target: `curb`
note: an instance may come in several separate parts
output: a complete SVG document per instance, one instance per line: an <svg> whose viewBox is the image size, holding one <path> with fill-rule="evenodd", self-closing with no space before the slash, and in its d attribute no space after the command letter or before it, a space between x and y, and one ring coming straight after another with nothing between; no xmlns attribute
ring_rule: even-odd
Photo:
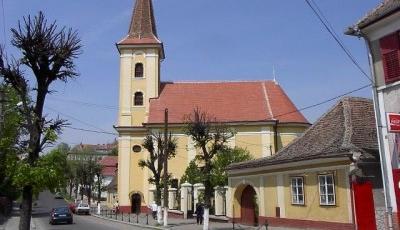
<svg viewBox="0 0 400 230"><path fill-rule="evenodd" d="M144 228L153 229L164 230L168 230L171 228L165 228L159 227L148 225L144 225L135 223L131 223L123 221L107 218L99 215L93 214L91 214L91 216L102 219L119 223L135 226Z"/></svg>

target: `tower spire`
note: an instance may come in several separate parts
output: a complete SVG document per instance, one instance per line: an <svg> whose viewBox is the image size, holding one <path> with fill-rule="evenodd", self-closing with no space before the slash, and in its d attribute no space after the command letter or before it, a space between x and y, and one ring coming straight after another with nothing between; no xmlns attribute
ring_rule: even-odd
<svg viewBox="0 0 400 230"><path fill-rule="evenodd" d="M156 28L156 24L154 14L152 0L136 0L134 6L128 33L117 45L119 50L123 47L127 45L130 47L138 45L140 46L153 47L158 49L161 60L165 58L163 44L158 37Z"/></svg>
<svg viewBox="0 0 400 230"><path fill-rule="evenodd" d="M153 8L151 0L136 0L129 29L128 36L131 38L136 38L140 39L145 38L156 38L158 41L154 15Z"/></svg>
<svg viewBox="0 0 400 230"><path fill-rule="evenodd" d="M153 8L152 0L136 0L133 10L132 16L129 28L128 34L123 40L118 43L120 44L162 44L162 42L158 39L155 20Z"/></svg>

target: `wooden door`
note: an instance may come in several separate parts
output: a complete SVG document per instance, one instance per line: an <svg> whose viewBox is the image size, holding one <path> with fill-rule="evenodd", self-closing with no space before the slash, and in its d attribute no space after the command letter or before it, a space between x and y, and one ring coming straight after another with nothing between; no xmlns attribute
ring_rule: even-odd
<svg viewBox="0 0 400 230"><path fill-rule="evenodd" d="M249 225L254 225L257 223L256 218L256 193L254 189L250 186L248 186L243 190L241 198L241 223Z"/></svg>

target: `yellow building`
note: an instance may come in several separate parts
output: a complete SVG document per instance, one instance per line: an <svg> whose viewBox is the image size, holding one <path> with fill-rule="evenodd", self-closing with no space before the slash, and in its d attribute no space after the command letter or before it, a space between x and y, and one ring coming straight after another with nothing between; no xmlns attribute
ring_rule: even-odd
<svg viewBox="0 0 400 230"><path fill-rule="evenodd" d="M286 226L302 228L323 229L356 229L376 229L374 215L375 211L384 206L377 140L373 105L371 100L360 98L345 98L340 101L297 139L272 156L255 160L233 164L228 167L229 183L228 210L226 215L237 222L249 224L263 224L267 221L270 226ZM356 187L368 188L367 179L373 185L360 194ZM368 191L371 199L366 200Z"/></svg>
<svg viewBox="0 0 400 230"><path fill-rule="evenodd" d="M185 115L190 114L194 109L198 108L228 125L236 131L236 135L230 140L229 144L247 149L257 158L271 155L300 135L310 125L291 101L279 85L274 81L205 82L170 82L164 83L160 82L160 61L164 59L164 47L157 35L151 0L136 0L128 35L120 41L117 45L120 56L120 92L118 122L116 129L119 134L118 145L118 196L121 211L137 211L144 207L152 201L152 187L147 180L151 175L149 171L138 167L138 160L147 158L148 154L141 146L145 135L151 132L162 131L164 119L164 109L169 108L169 127L178 144L176 157L169 161L169 171L177 180L182 176L188 164L196 156L196 150L193 142L183 131Z"/></svg>

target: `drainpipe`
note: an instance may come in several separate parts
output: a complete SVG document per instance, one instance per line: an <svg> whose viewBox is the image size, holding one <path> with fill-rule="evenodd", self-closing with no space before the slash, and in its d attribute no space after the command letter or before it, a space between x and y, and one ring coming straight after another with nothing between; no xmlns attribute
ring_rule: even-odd
<svg viewBox="0 0 400 230"><path fill-rule="evenodd" d="M373 101L375 109L375 115L377 135L378 141L379 151L381 166L381 170L383 181L385 200L386 210L388 221L388 229L393 229L393 219L392 212L393 208L392 205L392 201L394 194L394 190L392 170L391 161L385 155L385 144L383 132L382 115L380 109L380 105L384 101L380 101L377 90L375 71L371 51L371 44L369 40L361 31L357 31L359 36L363 37L367 47L369 64L371 72L371 76L373 80L372 85L373 97Z"/></svg>
<svg viewBox="0 0 400 230"><path fill-rule="evenodd" d="M274 136L274 143L275 149L274 147L275 153L277 153L279 149L278 148L278 126L279 120L277 119L274 120L275 122L273 126Z"/></svg>

